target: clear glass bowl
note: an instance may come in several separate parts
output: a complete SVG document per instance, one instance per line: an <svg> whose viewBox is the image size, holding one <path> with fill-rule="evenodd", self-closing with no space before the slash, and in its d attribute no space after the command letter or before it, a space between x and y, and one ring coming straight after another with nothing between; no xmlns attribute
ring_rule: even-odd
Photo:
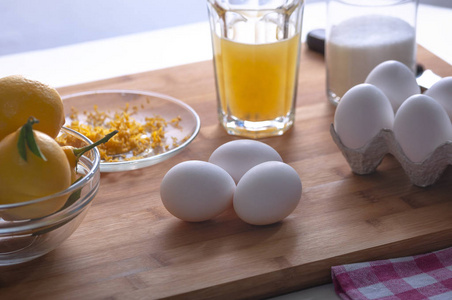
<svg viewBox="0 0 452 300"><path fill-rule="evenodd" d="M0 205L0 266L11 265L29 261L48 253L56 248L72 234L80 224L86 214L88 209L98 190L100 179L100 156L97 147L85 153L81 158L76 171L84 177L67 189L59 193L25 202L20 203ZM58 211L49 215L35 219L17 220L5 220L10 213L14 215L20 209L33 207L43 202L48 202L63 196L67 197L68 199L63 207ZM92 143L90 140L84 136L70 129L62 127L60 135L67 135L71 141L64 144L76 147L82 147Z"/></svg>
<svg viewBox="0 0 452 300"><path fill-rule="evenodd" d="M153 92L133 90L95 90L62 96L66 115L66 125L72 122L71 117L74 111L78 114L80 124L86 124L86 114L97 111L112 114L123 111L126 106L129 105L130 116L139 122L144 123L146 118L161 117L168 121L177 118L181 118L177 126L168 125L164 130L165 134L164 144L168 145L168 148L159 149L149 148L143 153L138 154L138 157L130 156L131 160L125 160L112 162L108 162L101 160L100 167L101 172L115 172L133 170L150 166L159 163L172 157L177 154L189 145L195 138L199 132L200 128L200 119L195 110L185 103L179 100L169 96Z"/></svg>

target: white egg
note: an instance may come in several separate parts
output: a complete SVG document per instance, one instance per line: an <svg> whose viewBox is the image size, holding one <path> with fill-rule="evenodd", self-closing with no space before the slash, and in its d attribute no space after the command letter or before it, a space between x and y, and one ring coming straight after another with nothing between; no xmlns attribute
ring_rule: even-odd
<svg viewBox="0 0 452 300"><path fill-rule="evenodd" d="M257 165L244 174L237 186L233 201L233 207L238 216L244 221L250 224L257 225L266 225L278 222L287 217L296 207L300 201L302 189L302 184L299 176L295 170L287 164L275 161L271 161Z"/></svg>
<svg viewBox="0 0 452 300"><path fill-rule="evenodd" d="M382 91L370 84L359 84L347 91L341 99L336 109L334 120L334 127L336 132L345 146L352 149L356 149L365 145L377 134L384 128L392 129L394 119L394 115L392 107L389 101Z"/></svg>
<svg viewBox="0 0 452 300"><path fill-rule="evenodd" d="M278 161L282 162L282 159L278 152L270 146L262 142L251 140L244 139L240 140L235 140L224 144L217 148L210 156L209 161L210 162L221 167L229 173L237 184L242 176L251 168L261 163L268 161Z"/></svg>
<svg viewBox="0 0 452 300"><path fill-rule="evenodd" d="M417 83L414 72L404 64L398 61L390 60L377 65L368 75L365 82L376 86L386 95L391 103L394 112L396 112L402 103L410 96L420 93L420 89Z"/></svg>
<svg viewBox="0 0 452 300"><path fill-rule="evenodd" d="M452 125L446 112L442 106L431 97L424 95L414 95L407 99L401 106L396 114L393 129L395 138L408 158L413 162L421 162L427 158L429 154L435 150L439 146L452 139Z"/></svg>
<svg viewBox="0 0 452 300"><path fill-rule="evenodd" d="M197 222L208 220L216 216L224 211L231 206L234 192L236 186L231 176L223 169L213 164L207 162L194 160L180 163L169 170L162 180L160 188L160 192L162 203L169 212L176 217L186 221Z"/></svg>
<svg viewBox="0 0 452 300"><path fill-rule="evenodd" d="M424 94L431 97L441 104L447 112L450 119L452 122L452 76L443 78L434 84L431 88L427 90Z"/></svg>

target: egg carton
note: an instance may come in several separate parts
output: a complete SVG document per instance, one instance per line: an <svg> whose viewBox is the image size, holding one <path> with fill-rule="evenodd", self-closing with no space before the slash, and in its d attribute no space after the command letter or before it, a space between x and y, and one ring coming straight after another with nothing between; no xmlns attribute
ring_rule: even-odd
<svg viewBox="0 0 452 300"><path fill-rule="evenodd" d="M422 162L412 162L405 154L399 144L396 140L393 131L389 129L383 129L371 140L365 145L357 149L351 149L345 146L336 132L332 123L330 127L330 132L334 141L342 153L354 173L361 175L369 174L374 172L387 154L392 154L398 160L413 185L424 187L434 184L441 176L447 167L452 164L452 141L448 141L437 148Z"/></svg>

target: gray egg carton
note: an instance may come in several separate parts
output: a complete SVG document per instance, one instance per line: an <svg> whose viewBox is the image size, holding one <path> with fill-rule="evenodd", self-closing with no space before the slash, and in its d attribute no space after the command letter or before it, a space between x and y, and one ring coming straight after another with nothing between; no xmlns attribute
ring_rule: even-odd
<svg viewBox="0 0 452 300"><path fill-rule="evenodd" d="M434 184L442 175L448 165L452 165L452 141L448 141L437 148L423 161L418 163L412 162L405 154L396 140L393 131L388 129L383 129L370 141L365 145L357 149L351 149L343 145L332 124L330 127L330 132L334 141L342 153L354 173L361 175L369 174L375 171L387 154L392 154L399 162L412 183L417 186L424 187Z"/></svg>

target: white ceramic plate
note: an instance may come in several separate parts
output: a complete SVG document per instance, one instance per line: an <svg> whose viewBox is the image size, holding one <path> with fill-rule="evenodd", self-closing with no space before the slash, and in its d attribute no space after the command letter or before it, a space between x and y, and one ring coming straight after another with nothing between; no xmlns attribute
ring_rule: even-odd
<svg viewBox="0 0 452 300"><path fill-rule="evenodd" d="M159 116L169 121L177 117L181 118L178 128L169 124L165 129L166 144L170 145L169 149L156 153L151 147L144 155L140 155L140 158L135 160L126 160L115 162L109 162L101 161L100 166L101 172L114 172L132 170L147 167L158 163L170 158L178 153L190 144L197 135L200 129L200 119L196 112L189 106L183 102L172 97L152 92L131 90L97 90L62 96L65 109L66 121L69 122L69 116L73 109L79 112L80 122L83 122L83 113L87 111L94 111L94 106L97 106L98 111L114 113L116 111L122 111L128 102L130 108L137 107L137 111L131 116L140 122L144 122L145 117L152 117ZM173 139L180 141L183 140L179 145L172 147Z"/></svg>

